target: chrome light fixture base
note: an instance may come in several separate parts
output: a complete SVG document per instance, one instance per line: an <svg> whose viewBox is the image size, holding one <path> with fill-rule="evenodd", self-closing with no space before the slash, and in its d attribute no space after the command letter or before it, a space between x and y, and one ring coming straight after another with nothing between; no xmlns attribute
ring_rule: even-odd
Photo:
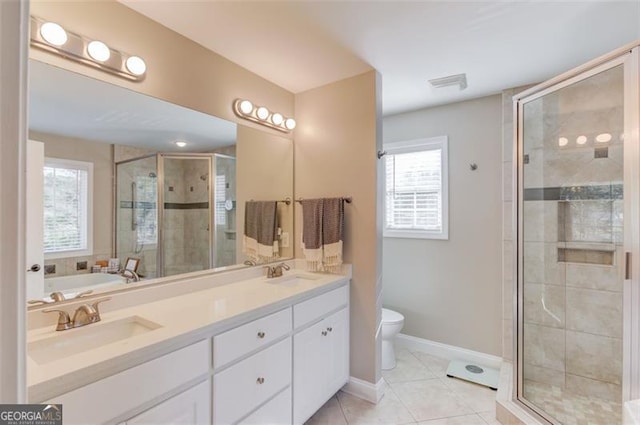
<svg viewBox="0 0 640 425"><path fill-rule="evenodd" d="M288 133L295 128L296 124L295 120L290 117L285 117L280 113L271 111L267 108L263 106L257 106L245 99L236 99L233 103L233 111L238 117L252 121L260 124L283 132Z"/></svg>

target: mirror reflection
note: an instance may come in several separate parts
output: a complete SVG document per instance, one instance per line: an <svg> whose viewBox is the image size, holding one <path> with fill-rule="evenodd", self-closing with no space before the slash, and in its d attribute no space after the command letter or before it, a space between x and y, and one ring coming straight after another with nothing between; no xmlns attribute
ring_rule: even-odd
<svg viewBox="0 0 640 425"><path fill-rule="evenodd" d="M43 165L42 205L27 205L41 214L29 223L32 236L28 236L30 249L41 249L44 257L44 282L32 278L28 283L28 299L51 300L50 294L68 299L89 290L121 289L130 283L197 271L292 258L293 206L282 201L293 196L293 144L289 139L227 121L46 64L30 60L30 122L28 163L36 168ZM245 214L249 214L251 232L273 232L271 255L259 255L254 246L246 244ZM274 209L264 220L254 213L256 203ZM33 231L39 219L42 227L41 235Z"/></svg>

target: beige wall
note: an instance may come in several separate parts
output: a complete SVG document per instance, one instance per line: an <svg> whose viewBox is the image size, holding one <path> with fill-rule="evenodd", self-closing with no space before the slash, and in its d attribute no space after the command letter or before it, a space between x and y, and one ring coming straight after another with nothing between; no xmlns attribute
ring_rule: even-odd
<svg viewBox="0 0 640 425"><path fill-rule="evenodd" d="M140 55L147 63L147 73L143 82L132 82L38 49L31 49L29 57L63 68L215 116L277 134L281 133L237 118L232 111L232 101L237 98L246 98L289 116L293 114L293 94L230 61L113 0L57 1L36 0L31 3L31 15L56 22L70 31L101 40L113 48L132 54Z"/></svg>
<svg viewBox="0 0 640 425"><path fill-rule="evenodd" d="M45 157L91 162L94 166L93 188L93 254L111 255L112 249L113 217L112 218L113 204L112 196L113 190L113 173L112 144L94 142L56 135L30 131L29 136L31 140L43 142L45 146Z"/></svg>
<svg viewBox="0 0 640 425"><path fill-rule="evenodd" d="M389 144L407 140L445 135L449 137L449 240L437 240L384 238L383 302L385 306L403 313L406 319L403 333L414 336L494 355L501 356L501 210L501 97L498 95L391 116L384 119L384 142ZM477 163L477 171L470 171L470 163Z"/></svg>
<svg viewBox="0 0 640 425"><path fill-rule="evenodd" d="M296 118L299 124L295 131L295 198L308 198L342 196L353 196L353 202L345 206L344 262L353 263L353 275L351 291L351 376L373 383L379 379L379 350L376 335L378 312L376 306L380 268L379 263L380 249L378 243L379 217L376 213L378 196L377 189L377 164L376 151L379 147L381 135L377 121L379 115L379 76L374 70L364 74L337 82L296 95ZM301 208L296 204L296 222L295 241L301 240ZM302 257L301 248L296 243L296 257Z"/></svg>
<svg viewBox="0 0 640 425"><path fill-rule="evenodd" d="M263 201L293 199L293 182L294 178L292 165L294 160L294 146L292 141L286 138L262 132L246 126L240 125L237 132L236 159L237 157L236 170L236 220L238 224L236 244L237 248L237 263L241 263L248 258L242 252L242 237L244 230L244 222L245 202L250 200ZM278 203L278 215L279 223L284 232L289 233L289 247L280 247L280 254L282 258L293 258L293 204Z"/></svg>

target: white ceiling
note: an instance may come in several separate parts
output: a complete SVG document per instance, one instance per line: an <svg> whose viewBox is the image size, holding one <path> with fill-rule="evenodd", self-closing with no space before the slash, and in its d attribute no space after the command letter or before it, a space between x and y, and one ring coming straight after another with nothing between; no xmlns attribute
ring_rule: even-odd
<svg viewBox="0 0 640 425"><path fill-rule="evenodd" d="M279 1L249 1L119 0L124 4L294 93L300 92L367 71L371 66L381 73L383 80L383 107L385 115L497 93L503 89L544 80L616 48L640 38L640 1L496 1L492 2L426 1L309 1L301 0ZM466 72L469 87L463 91L453 88L433 90L426 80Z"/></svg>
<svg viewBox="0 0 640 425"><path fill-rule="evenodd" d="M93 141L119 144L167 152L197 152L210 151L217 147L236 144L236 124L94 79L58 68L38 61L30 60L29 67L29 128L36 131ZM185 140L188 145L181 149L175 145L174 140Z"/></svg>

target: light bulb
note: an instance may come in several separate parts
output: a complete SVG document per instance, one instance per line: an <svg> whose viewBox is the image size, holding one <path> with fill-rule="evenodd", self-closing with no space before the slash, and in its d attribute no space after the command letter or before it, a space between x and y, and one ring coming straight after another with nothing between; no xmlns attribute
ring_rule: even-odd
<svg viewBox="0 0 640 425"><path fill-rule="evenodd" d="M68 38L66 31L58 24L51 22L46 22L41 26L40 30L40 34L44 40L50 44L57 46L62 46L67 42Z"/></svg>
<svg viewBox="0 0 640 425"><path fill-rule="evenodd" d="M296 121L292 118L287 118L285 122L285 127L289 130L293 130L296 126Z"/></svg>
<svg viewBox="0 0 640 425"><path fill-rule="evenodd" d="M284 121L284 117L279 113L274 113L271 118L272 123L279 126Z"/></svg>
<svg viewBox="0 0 640 425"><path fill-rule="evenodd" d="M597 135L595 139L597 142L604 143L611 141L612 137L612 135L608 133L603 133L598 135Z"/></svg>
<svg viewBox="0 0 640 425"><path fill-rule="evenodd" d="M253 109L253 105L250 101L246 100L244 100L240 102L239 107L240 111L244 114L249 114L251 113Z"/></svg>
<svg viewBox="0 0 640 425"><path fill-rule="evenodd" d="M87 49L89 56L97 61L104 62L110 58L111 54L109 47L104 43L100 41L92 41L88 44Z"/></svg>
<svg viewBox="0 0 640 425"><path fill-rule="evenodd" d="M269 110L265 107L259 107L256 112L257 117L262 120L265 120L269 115Z"/></svg>
<svg viewBox="0 0 640 425"><path fill-rule="evenodd" d="M135 56L130 56L126 61L126 67L128 71L137 76L143 75L146 71L146 65L143 59L139 57Z"/></svg>
<svg viewBox="0 0 640 425"><path fill-rule="evenodd" d="M558 140L558 145L561 147L563 147L567 145L568 143L568 139L565 137L560 137Z"/></svg>
<svg viewBox="0 0 640 425"><path fill-rule="evenodd" d="M587 137L583 135L577 137L576 142L579 145L584 145L587 141Z"/></svg>
<svg viewBox="0 0 640 425"><path fill-rule="evenodd" d="M180 147L184 147L188 144L184 141L177 141L175 142L176 146Z"/></svg>

